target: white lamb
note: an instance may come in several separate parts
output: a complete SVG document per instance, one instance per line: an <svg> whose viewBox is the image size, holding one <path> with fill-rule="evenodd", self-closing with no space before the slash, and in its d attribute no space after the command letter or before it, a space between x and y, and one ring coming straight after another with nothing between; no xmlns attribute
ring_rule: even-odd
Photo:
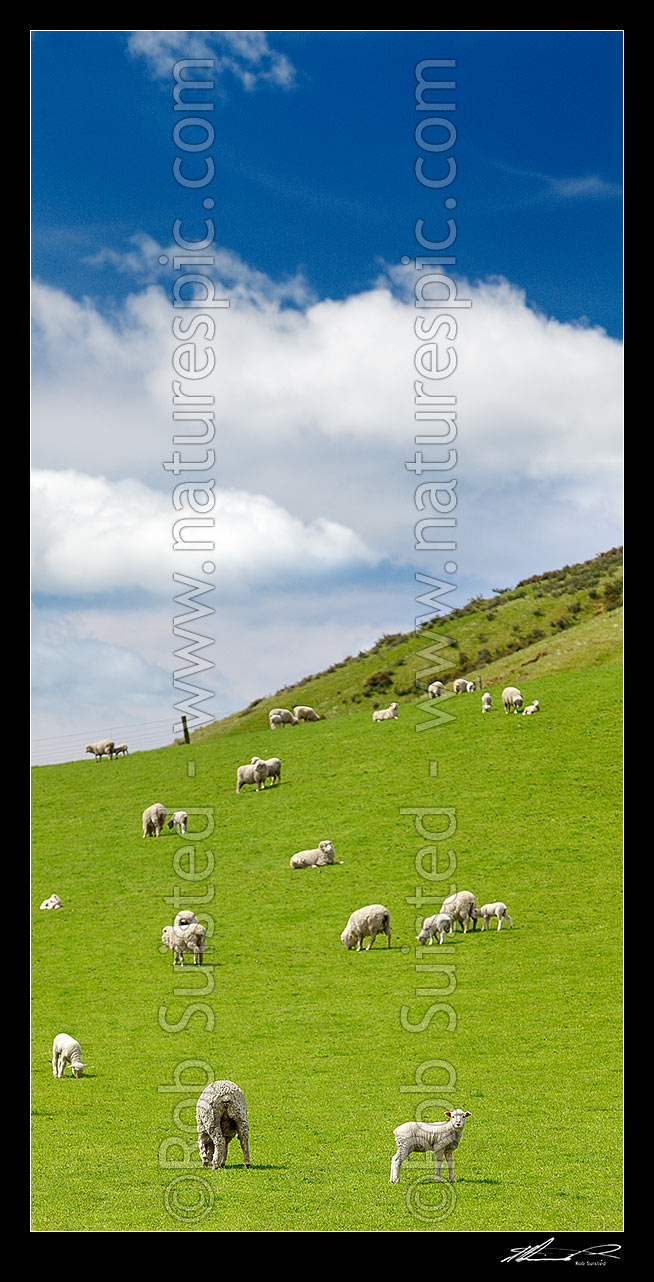
<svg viewBox="0 0 654 1282"><path fill-rule="evenodd" d="M510 928L512 928L512 920L508 913L507 907L502 901L486 904L479 909L479 915L482 920L482 931L489 929L489 924L490 918L494 916L498 919L497 931L501 930L504 918L506 920Z"/></svg>
<svg viewBox="0 0 654 1282"><path fill-rule="evenodd" d="M194 921L184 927L166 926L162 932L161 942L173 951L173 965L184 966L184 952L193 953L193 964L201 966L206 944L206 928L196 921Z"/></svg>
<svg viewBox="0 0 654 1282"><path fill-rule="evenodd" d="M269 711L269 721L271 717L277 717L281 718L281 723L295 725L299 724L298 720L288 709L276 708Z"/></svg>
<svg viewBox="0 0 654 1282"><path fill-rule="evenodd" d="M307 721L311 722L320 721L321 717L315 711L312 707L304 705L299 705L294 707L293 712L298 721Z"/></svg>
<svg viewBox="0 0 654 1282"><path fill-rule="evenodd" d="M245 1097L239 1087L232 1081L222 1080L207 1085L198 1099L196 1111L199 1150L203 1166L218 1169L225 1166L229 1143L237 1134L242 1149L245 1168L250 1168L248 1112Z"/></svg>
<svg viewBox="0 0 654 1282"><path fill-rule="evenodd" d="M430 698L434 698L441 697L445 689L444 683L438 680L431 683L428 687L427 691Z"/></svg>
<svg viewBox="0 0 654 1282"><path fill-rule="evenodd" d="M384 932L388 939L388 948L391 948L391 937L390 914L384 906L376 904L365 906L352 913L341 935L341 940L349 950L356 946L356 951L361 951L363 939L370 936L370 942L366 951L371 949L377 934Z"/></svg>
<svg viewBox="0 0 654 1282"><path fill-rule="evenodd" d="M387 709L378 709L373 711L372 718L373 722L379 722L392 719L398 719L398 703L392 702Z"/></svg>
<svg viewBox="0 0 654 1282"><path fill-rule="evenodd" d="M181 811L175 811L168 823L168 828L173 829L181 835L187 834L188 816L187 812Z"/></svg>
<svg viewBox="0 0 654 1282"><path fill-rule="evenodd" d="M529 705L523 710L522 715L530 716L537 712L539 712L540 708L539 700L536 699L531 705Z"/></svg>
<svg viewBox="0 0 654 1282"><path fill-rule="evenodd" d="M281 716L276 713L270 713L268 718L269 722L269 727L274 730L279 727L283 727L284 723Z"/></svg>
<svg viewBox="0 0 654 1282"><path fill-rule="evenodd" d="M95 755L96 760L100 759L103 755L107 755L111 758L114 751L114 742L108 739L94 744L87 744L85 748L85 752Z"/></svg>
<svg viewBox="0 0 654 1282"><path fill-rule="evenodd" d="M126 744L122 744L114 747L114 756L123 755L128 755L128 748Z"/></svg>
<svg viewBox="0 0 654 1282"><path fill-rule="evenodd" d="M344 862L335 860L335 853L332 841L324 840L319 842L318 848L300 851L293 855L290 861L290 868L295 869L331 865Z"/></svg>
<svg viewBox="0 0 654 1282"><path fill-rule="evenodd" d="M422 928L420 932L416 938L419 943L433 945L435 935L439 935L439 945L443 944L445 934L453 932L454 924L452 916L448 913L441 912L424 920Z"/></svg>
<svg viewBox="0 0 654 1282"><path fill-rule="evenodd" d="M275 786L275 782L281 783L281 760L278 758L265 759L265 764L267 768L267 778L271 779L271 786ZM251 764L255 764L262 759L255 756L251 760Z"/></svg>
<svg viewBox="0 0 654 1282"><path fill-rule="evenodd" d="M476 898L472 892L460 891L444 899L440 912L449 914L454 921L458 921L462 926L463 932L467 933L469 920L473 921L473 930L476 930L476 921L479 917Z"/></svg>
<svg viewBox="0 0 654 1282"><path fill-rule="evenodd" d="M164 827L167 815L167 809L160 803L154 803L144 810L142 817L142 834L143 838L153 835L158 838Z"/></svg>
<svg viewBox="0 0 654 1282"><path fill-rule="evenodd" d="M80 1045L77 1040L66 1034L59 1034L54 1038L52 1053L53 1076L63 1078L66 1064L70 1064L72 1072L75 1078L80 1078L86 1065L82 1062Z"/></svg>
<svg viewBox="0 0 654 1282"><path fill-rule="evenodd" d="M488 692L484 692L482 695L482 714L490 711L492 707L492 695Z"/></svg>
<svg viewBox="0 0 654 1282"><path fill-rule="evenodd" d="M505 714L511 712L518 713L522 707L523 701L523 697L520 691L516 687L508 686L502 691L502 698Z"/></svg>
<svg viewBox="0 0 654 1282"><path fill-rule="evenodd" d="M476 685L474 681L466 682L466 689L468 693L474 693L476 689Z"/></svg>
<svg viewBox="0 0 654 1282"><path fill-rule="evenodd" d="M394 1129L394 1134L397 1150L391 1161L390 1183L399 1183L402 1164L411 1153L433 1151L435 1155L435 1182L442 1182L441 1169L443 1155L446 1159L450 1182L455 1182L453 1167L453 1154L461 1140L466 1119L472 1114L459 1108L444 1113L449 1120L445 1123L408 1122Z"/></svg>
<svg viewBox="0 0 654 1282"><path fill-rule="evenodd" d="M60 898L57 894L52 894L49 898L43 901L40 905L40 910L58 909L64 907Z"/></svg>
<svg viewBox="0 0 654 1282"><path fill-rule="evenodd" d="M255 761L238 767L237 772L237 781L236 794L240 794L241 790L244 785L248 785L255 784L255 791L262 791L268 772L266 762L261 759Z"/></svg>

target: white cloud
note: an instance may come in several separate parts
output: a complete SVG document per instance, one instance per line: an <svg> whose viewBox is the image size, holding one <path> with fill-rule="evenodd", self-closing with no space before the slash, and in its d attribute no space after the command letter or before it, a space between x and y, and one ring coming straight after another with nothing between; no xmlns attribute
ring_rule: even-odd
<svg viewBox="0 0 654 1282"><path fill-rule="evenodd" d="M145 60L152 75L159 77L170 77L174 63L180 59L211 59L218 74L228 71L237 78L248 92L264 85L270 85L283 89L292 89L296 79L295 69L288 58L270 47L265 31L253 30L249 31L134 31L128 36L127 46L131 55Z"/></svg>

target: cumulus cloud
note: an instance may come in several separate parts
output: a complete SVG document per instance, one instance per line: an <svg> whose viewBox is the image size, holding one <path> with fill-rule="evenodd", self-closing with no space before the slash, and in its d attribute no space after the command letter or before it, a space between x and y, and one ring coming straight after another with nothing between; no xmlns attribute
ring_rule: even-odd
<svg viewBox="0 0 654 1282"><path fill-rule="evenodd" d="M287 90L295 85L296 71L289 59L270 47L266 33L262 31L144 31L130 32L127 42L128 51L133 57L144 59L152 76L170 78L172 66L180 59L211 59L215 70L219 75L225 72L232 74L247 92L266 85Z"/></svg>

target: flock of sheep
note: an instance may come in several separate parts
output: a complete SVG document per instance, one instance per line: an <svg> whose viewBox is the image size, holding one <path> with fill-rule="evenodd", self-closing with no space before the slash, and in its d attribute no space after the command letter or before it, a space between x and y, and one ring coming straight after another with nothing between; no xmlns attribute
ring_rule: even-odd
<svg viewBox="0 0 654 1282"><path fill-rule="evenodd" d="M250 1166L247 1104L243 1092L235 1083L225 1079L207 1085L197 1101L196 1114L199 1150L203 1166L217 1169L225 1165L229 1142L238 1135L245 1166ZM412 1152L435 1152L435 1179L440 1182L442 1159L446 1159L450 1181L454 1181L453 1156L470 1113L457 1108L446 1113L447 1123L408 1122L394 1129L396 1151L391 1162L391 1183L399 1183L402 1163ZM421 944L443 943L446 934L454 931L457 921L464 934L481 919L483 932L495 916L499 932L505 920L511 929L513 924L505 903L498 901L478 906L474 893L461 890L445 899L439 913L425 919L416 940ZM190 909L178 912L173 924L163 928L161 942L173 952L173 965L184 966L184 953L193 954L193 965L202 965L207 931ZM340 938L346 948L361 951L365 938L370 939L366 951L370 950L378 934L384 933L391 948L391 925L389 909L379 903L358 908L351 914ZM253 785L259 793L269 778L272 786L281 783L281 760L276 757L265 760L256 756L237 768L236 791L239 795L244 785ZM152 803L142 814L142 835L159 837L165 826L179 834L187 834L188 812L175 810L170 819L163 803ZM65 1033L54 1038L52 1057L53 1076L61 1078L68 1063L75 1078L80 1078L84 1069L79 1042ZM297 852L290 859L291 870L313 868L344 862L336 859L333 843L324 839L314 848ZM323 719L311 706L298 705L292 711L281 708L272 709L267 716L270 730ZM128 749L109 740L87 745L85 751L96 757L126 755ZM520 713L524 700L516 686L503 689L502 700L505 713ZM373 711L373 722L398 719L398 705L394 702L387 708ZM453 684L454 694L475 692L476 684L459 677ZM446 687L437 680L428 687L429 698L441 697ZM42 909L62 908L62 900L55 894L41 904ZM489 692L482 693L482 713L492 710L492 699ZM521 713L526 716L540 710L537 699Z"/></svg>

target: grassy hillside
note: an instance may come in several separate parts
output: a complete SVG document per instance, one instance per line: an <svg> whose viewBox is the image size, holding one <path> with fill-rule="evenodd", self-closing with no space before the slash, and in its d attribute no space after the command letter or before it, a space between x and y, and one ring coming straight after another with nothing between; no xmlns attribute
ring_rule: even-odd
<svg viewBox="0 0 654 1282"><path fill-rule="evenodd" d="M620 666L602 663L585 671L520 677L525 698L539 697L543 712L531 718L480 713L478 696L448 701L453 721L418 733L425 711L407 704L397 721L372 725L369 706L281 733L262 728L261 711L239 731L117 760L41 767L34 770L33 975L34 1229L101 1231L620 1229L620 1029L619 850ZM250 1110L252 1170L244 1171L236 1139L223 1172L202 1171L195 1143L194 1104L205 1081L227 1077L244 1089ZM455 1158L456 1186L434 1185L424 1161L404 1165L400 1187L388 1184L394 1127L417 1114L434 1121L455 1104L472 1112ZM507 902L515 929L457 936L422 953L415 941L416 925L455 887ZM174 887L216 926L204 971L173 971L172 954L159 951L161 928L172 920ZM375 901L390 908L394 947L348 953L338 938L352 909ZM154 800L192 811L190 838L141 839L140 812ZM429 844L404 809L446 807L457 828L437 848L441 878L431 882ZM283 757L282 786L235 796L235 767L254 755ZM79 1038L89 1070L81 1080L53 1080L49 1058L53 1036L62 1030ZM329 837L343 866L291 872L289 857ZM55 890L65 902L61 912L39 912L39 902ZM528 591L506 608L552 605ZM198 881L188 881L188 847L196 849ZM180 1142L189 1144L190 1166L169 1165L184 1158ZM207 1197L205 1218L191 1212L200 1197ZM582 626L613 624L611 612ZM166 1091L177 1076L189 1090ZM434 901L416 905L417 890Z"/></svg>
<svg viewBox="0 0 654 1282"><path fill-rule="evenodd" d="M307 703L326 716L386 705L394 698L398 703L408 703L435 678L450 684L458 675L482 680L484 688L528 675L532 677L621 661L622 654L622 550L617 548L586 562L524 580L512 589L505 589L488 599L479 598L414 632L383 637L368 651L334 664L325 672L311 676L255 701L246 709L193 732L195 741L265 725L269 708ZM434 651L425 659L424 651Z"/></svg>

